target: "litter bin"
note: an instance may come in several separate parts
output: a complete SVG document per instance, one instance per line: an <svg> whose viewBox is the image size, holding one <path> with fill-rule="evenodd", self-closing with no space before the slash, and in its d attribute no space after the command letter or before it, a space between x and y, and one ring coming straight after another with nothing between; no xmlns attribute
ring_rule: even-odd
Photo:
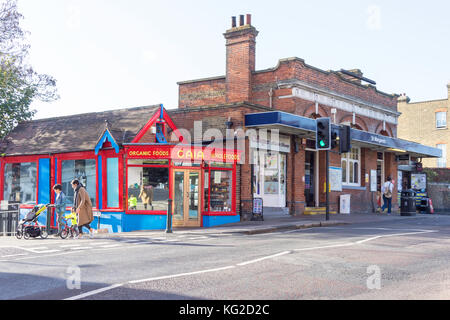
<svg viewBox="0 0 450 320"><path fill-rule="evenodd" d="M416 214L415 191L411 190L405 190L401 192L401 207L400 205L401 216L415 216Z"/></svg>

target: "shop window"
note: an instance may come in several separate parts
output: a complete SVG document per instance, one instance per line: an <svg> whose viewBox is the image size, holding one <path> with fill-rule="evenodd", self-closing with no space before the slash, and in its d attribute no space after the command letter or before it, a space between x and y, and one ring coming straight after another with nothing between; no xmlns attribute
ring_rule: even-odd
<svg viewBox="0 0 450 320"><path fill-rule="evenodd" d="M97 206L96 197L97 192L96 171L96 161L93 159L86 159L82 160L66 160L62 161L61 170L61 182L64 192L66 196L73 199L74 191L71 185L71 180L77 179L84 186L90 197L93 206L96 207Z"/></svg>
<svg viewBox="0 0 450 320"><path fill-rule="evenodd" d="M266 153L265 156L264 169L265 173L264 178L264 194L279 194L279 181L278 176L279 178L278 161L278 154L272 154Z"/></svg>
<svg viewBox="0 0 450 320"><path fill-rule="evenodd" d="M447 112L436 112L436 128L446 128L447 126Z"/></svg>
<svg viewBox="0 0 450 320"><path fill-rule="evenodd" d="M342 154L341 158L342 176L342 183L345 185L356 186L360 185L360 148L352 148L349 153Z"/></svg>
<svg viewBox="0 0 450 320"><path fill-rule="evenodd" d="M209 200L211 212L228 212L232 211L232 170L223 171L225 170L210 170L210 196Z"/></svg>
<svg viewBox="0 0 450 320"><path fill-rule="evenodd" d="M141 167L135 166L128 166L128 210L149 211L167 211L168 207L169 191L169 167L151 167L145 166Z"/></svg>
<svg viewBox="0 0 450 320"><path fill-rule="evenodd" d="M446 166L446 153L447 145L445 144L437 144L436 147L440 149L442 152L442 157L438 158L437 161L437 167L440 168L445 168Z"/></svg>
<svg viewBox="0 0 450 320"><path fill-rule="evenodd" d="M106 163L106 167L107 175L106 179L107 185L107 208L119 208L119 158L107 158Z"/></svg>
<svg viewBox="0 0 450 320"><path fill-rule="evenodd" d="M37 180L37 167L35 162L30 163L8 163L5 165L4 178L4 199L13 202L19 202L23 204L36 204Z"/></svg>

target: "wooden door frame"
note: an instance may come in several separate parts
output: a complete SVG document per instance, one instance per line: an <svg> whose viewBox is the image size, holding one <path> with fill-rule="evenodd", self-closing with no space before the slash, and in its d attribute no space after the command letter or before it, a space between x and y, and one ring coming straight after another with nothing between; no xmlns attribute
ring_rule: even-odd
<svg viewBox="0 0 450 320"><path fill-rule="evenodd" d="M172 181L172 192L174 199L172 211L172 215L174 218L175 205L176 207L175 198L175 180L176 172L184 172L184 179L183 210L183 220L177 220L173 219L173 227L201 227L201 214L202 194L201 190L202 182L202 169L196 169L186 168L188 169L180 168L173 168ZM190 193L190 188L189 173L194 172L198 173L199 180L198 183L198 220L189 220L189 198L186 193L187 189Z"/></svg>

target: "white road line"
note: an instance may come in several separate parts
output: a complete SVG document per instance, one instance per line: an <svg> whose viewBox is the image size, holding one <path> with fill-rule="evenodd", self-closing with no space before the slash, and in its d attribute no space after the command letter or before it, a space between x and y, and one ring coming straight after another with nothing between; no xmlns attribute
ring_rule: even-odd
<svg viewBox="0 0 450 320"><path fill-rule="evenodd" d="M118 247L122 245L120 244L111 244L109 245L105 245L99 247L101 248L109 248Z"/></svg>
<svg viewBox="0 0 450 320"><path fill-rule="evenodd" d="M127 284L134 284L144 282L161 280L180 277L193 275L205 273L214 272L235 268L235 266L228 266L224 267L193 272L164 276L157 277L145 279L129 281L126 283L117 284L113 285L103 288L84 293L73 297L67 298L63 300L77 300L81 299L107 291L123 286Z"/></svg>
<svg viewBox="0 0 450 320"><path fill-rule="evenodd" d="M73 247L69 249L73 250L83 250L92 249L92 247Z"/></svg>
<svg viewBox="0 0 450 320"><path fill-rule="evenodd" d="M286 251L273 255L260 258L245 262L237 264L238 266L242 266L258 262L265 260L274 258L280 256L285 255L291 253L291 251Z"/></svg>
<svg viewBox="0 0 450 320"><path fill-rule="evenodd" d="M103 292L111 290L119 287L123 285L124 284L117 284L107 287L103 288L92 291L82 294L72 297L64 299L65 300L77 300L90 296Z"/></svg>
<svg viewBox="0 0 450 320"><path fill-rule="evenodd" d="M94 243L96 242L92 242L90 243L88 244L90 245L95 246L106 245L104 244L108 244L111 242L102 242Z"/></svg>
<svg viewBox="0 0 450 320"><path fill-rule="evenodd" d="M28 253L23 253L25 254L16 254L1 256L0 258L4 258L11 257L21 256L28 255Z"/></svg>
<svg viewBox="0 0 450 320"><path fill-rule="evenodd" d="M128 283L133 284L145 282L160 280L180 277L193 275L207 273L220 271L235 268L235 266L225 266L227 267L222 267L213 269L209 269L205 270L179 274L164 276L150 278L138 280L129 281Z"/></svg>
<svg viewBox="0 0 450 320"><path fill-rule="evenodd" d="M434 230L426 230L426 231L406 233L395 234L387 235L381 235L372 237L358 241L345 243L335 244L324 246L296 249L290 251L286 251L276 254L260 258L230 266L193 272L164 276L150 278L138 280L129 281L125 283L117 284L113 285L103 288L95 290L79 295L72 297L64 299L66 300L77 300L97 294L103 292L107 291L129 284L135 284L145 282L161 280L180 277L225 270L236 268L236 266L243 266L270 259L292 253L294 251L300 251L315 250L319 249L340 247L347 246L351 246L364 243L370 241L384 237L388 237L408 235L438 232Z"/></svg>
<svg viewBox="0 0 450 320"><path fill-rule="evenodd" d="M205 236L201 236L201 237L187 238L187 240L196 240L203 239L207 239L207 237Z"/></svg>
<svg viewBox="0 0 450 320"><path fill-rule="evenodd" d="M49 249L46 247L39 247L33 248L17 247L18 248L29 252L41 254L39 253L49 253L58 252L61 250L39 250L42 249Z"/></svg>

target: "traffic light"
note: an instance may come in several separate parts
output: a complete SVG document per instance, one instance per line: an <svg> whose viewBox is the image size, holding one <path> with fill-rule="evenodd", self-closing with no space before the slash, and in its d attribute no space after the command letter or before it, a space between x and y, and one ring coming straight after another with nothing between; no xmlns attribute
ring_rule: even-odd
<svg viewBox="0 0 450 320"><path fill-rule="evenodd" d="M337 131L332 130L331 137L331 150L335 149L337 145L339 142L340 137L339 136L337 132Z"/></svg>
<svg viewBox="0 0 450 320"><path fill-rule="evenodd" d="M344 125L343 124L340 128L339 137L339 153L346 153L350 151L351 149L351 130L350 126Z"/></svg>
<svg viewBox="0 0 450 320"><path fill-rule="evenodd" d="M320 118L316 119L316 149L319 150L330 150L331 146L331 125L330 118Z"/></svg>

